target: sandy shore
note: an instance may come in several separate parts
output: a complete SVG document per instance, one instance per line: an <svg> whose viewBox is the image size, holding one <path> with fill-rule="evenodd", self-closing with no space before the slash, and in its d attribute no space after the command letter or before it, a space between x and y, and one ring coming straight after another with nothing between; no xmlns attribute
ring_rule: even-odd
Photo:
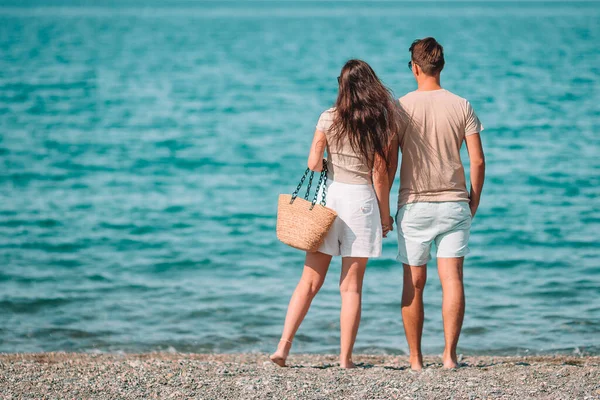
<svg viewBox="0 0 600 400"><path fill-rule="evenodd" d="M361 355L354 358L362 365L357 370L343 370L338 367L335 356L311 355L295 355L290 358L290 368L275 367L263 354L224 355L177 354L99 355L55 353L0 355L0 399L80 398L84 399L185 398L214 399L461 399L600 399L600 357L464 357L461 368L450 371L442 369L438 358L426 357L426 369L419 373L409 371L406 357Z"/></svg>

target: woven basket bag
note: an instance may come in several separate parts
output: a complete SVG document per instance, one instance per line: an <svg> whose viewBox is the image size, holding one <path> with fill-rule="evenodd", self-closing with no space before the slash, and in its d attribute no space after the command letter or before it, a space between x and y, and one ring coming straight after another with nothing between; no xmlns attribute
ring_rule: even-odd
<svg viewBox="0 0 600 400"><path fill-rule="evenodd" d="M277 238L282 242L292 247L309 252L316 252L323 242L326 235L335 221L337 214L334 210L325 206L327 175L327 164L323 159L323 168L312 202L308 200L314 172L307 168L299 184L293 194L280 194L278 202L277 225ZM306 193L303 199L296 197L310 171L310 175ZM317 205L317 198L322 184L323 188L321 201Z"/></svg>

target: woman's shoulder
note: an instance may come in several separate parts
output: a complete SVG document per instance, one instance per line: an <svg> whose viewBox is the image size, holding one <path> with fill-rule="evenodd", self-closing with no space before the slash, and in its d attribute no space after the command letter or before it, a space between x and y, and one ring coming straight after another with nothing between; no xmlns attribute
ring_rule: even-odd
<svg viewBox="0 0 600 400"><path fill-rule="evenodd" d="M319 118L317 125L317 129L322 130L320 131L326 132L331 126L333 122L335 112L335 108L333 107L322 112Z"/></svg>
<svg viewBox="0 0 600 400"><path fill-rule="evenodd" d="M332 107L326 110L321 113L321 117L323 117L333 119L335 112L335 107Z"/></svg>

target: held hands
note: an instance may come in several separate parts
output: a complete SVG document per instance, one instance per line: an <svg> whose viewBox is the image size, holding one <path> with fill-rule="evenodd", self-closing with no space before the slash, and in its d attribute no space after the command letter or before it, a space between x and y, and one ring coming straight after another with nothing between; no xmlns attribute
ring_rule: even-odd
<svg viewBox="0 0 600 400"><path fill-rule="evenodd" d="M390 216L386 217L382 217L381 219L381 223L383 232L383 237L386 238L388 233L393 230L393 218Z"/></svg>

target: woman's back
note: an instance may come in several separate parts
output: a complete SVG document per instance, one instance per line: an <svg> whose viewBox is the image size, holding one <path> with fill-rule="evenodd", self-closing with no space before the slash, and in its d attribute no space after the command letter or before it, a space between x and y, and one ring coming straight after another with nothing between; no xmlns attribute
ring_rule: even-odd
<svg viewBox="0 0 600 400"><path fill-rule="evenodd" d="M372 184L372 156L370 161L363 155L355 151L351 145L348 138L342 138L339 140L335 137L331 128L335 117L335 108L330 108L322 113L318 121L316 128L325 134L327 142L327 150L328 178L336 182L351 184Z"/></svg>

